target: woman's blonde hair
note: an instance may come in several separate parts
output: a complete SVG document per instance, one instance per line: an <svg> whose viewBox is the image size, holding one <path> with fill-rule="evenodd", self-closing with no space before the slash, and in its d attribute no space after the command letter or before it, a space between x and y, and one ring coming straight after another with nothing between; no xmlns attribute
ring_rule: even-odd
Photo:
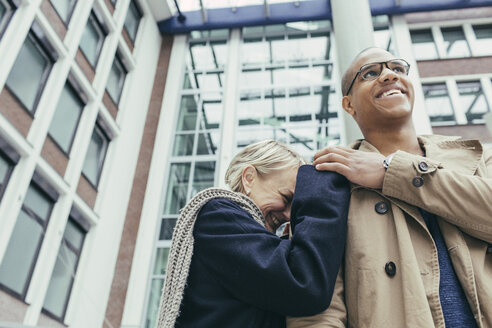
<svg viewBox="0 0 492 328"><path fill-rule="evenodd" d="M232 160L225 175L225 182L233 191L245 193L244 187L242 181L242 170L249 165L253 166L260 175L266 175L275 171L291 167L297 167L307 162L299 154L285 144L272 140L264 140L247 146L238 153Z"/></svg>

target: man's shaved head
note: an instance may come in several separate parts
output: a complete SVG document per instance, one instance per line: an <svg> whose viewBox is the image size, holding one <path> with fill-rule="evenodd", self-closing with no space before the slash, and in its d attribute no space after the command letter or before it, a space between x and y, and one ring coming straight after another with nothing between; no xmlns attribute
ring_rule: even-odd
<svg viewBox="0 0 492 328"><path fill-rule="evenodd" d="M379 51L383 50L386 51L384 49L376 47L368 47L359 52L353 60L345 72L342 77L341 84L342 92L342 96L345 96L348 90L356 72L359 68L360 67L354 67L354 65L359 59L361 57L367 53L368 52L374 50L379 50Z"/></svg>

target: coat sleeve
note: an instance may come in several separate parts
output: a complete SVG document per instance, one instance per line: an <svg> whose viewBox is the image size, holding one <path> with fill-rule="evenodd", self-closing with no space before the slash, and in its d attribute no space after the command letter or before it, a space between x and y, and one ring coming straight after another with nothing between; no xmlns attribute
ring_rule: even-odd
<svg viewBox="0 0 492 328"><path fill-rule="evenodd" d="M438 163L430 159L400 151L395 154L385 175L382 192L386 195L396 198L435 214L441 217L450 223L457 226L470 235L490 243L492 243L492 149L485 149L481 160L485 163L486 171L484 176L468 175L443 167ZM422 177L422 185L412 183L415 177ZM420 162L426 162L428 167L421 167Z"/></svg>
<svg viewBox="0 0 492 328"><path fill-rule="evenodd" d="M291 222L293 230L292 240L282 239L264 228L234 202L223 199L211 200L201 211L195 225L195 258L203 263L235 298L257 307L283 315L301 316L318 313L329 307L337 275L343 255L346 237L348 205L350 194L348 181L342 176L332 172L317 172L312 165L300 166L292 205Z"/></svg>
<svg viewBox="0 0 492 328"><path fill-rule="evenodd" d="M343 328L347 326L347 313L344 294L344 281L343 279L344 275L343 264L338 274L333 295L329 308L318 314L312 316L302 317L287 317L287 328Z"/></svg>

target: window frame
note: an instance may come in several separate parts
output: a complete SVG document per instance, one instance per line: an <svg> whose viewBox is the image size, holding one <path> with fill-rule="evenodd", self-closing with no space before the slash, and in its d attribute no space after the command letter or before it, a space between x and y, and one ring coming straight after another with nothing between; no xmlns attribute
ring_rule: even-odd
<svg viewBox="0 0 492 328"><path fill-rule="evenodd" d="M0 0L0 4L1 3L5 6L6 10L4 13L4 16L0 18L0 40L7 29L8 25L19 5L18 0Z"/></svg>
<svg viewBox="0 0 492 328"><path fill-rule="evenodd" d="M84 110L87 105L88 101L87 97L80 87L75 83L73 78L69 75L65 83L68 87L73 93L79 102L80 101L82 104L81 109L77 119L74 131L72 133L67 151L65 151L57 141L51 134L48 127L48 131L47 135L54 143L59 149L64 154L69 158L75 138L82 116ZM55 114L58 107L58 102L55 109ZM57 100L60 101L60 98ZM51 121L50 126L51 128ZM60 95L61 98L61 92Z"/></svg>
<svg viewBox="0 0 492 328"><path fill-rule="evenodd" d="M143 12L135 0L130 0L129 6L128 8L127 15L124 22L123 27L125 30L132 43L135 44L135 43L138 33L141 21L143 17ZM126 20L128 16L130 13L132 5L135 7L138 17L138 21L136 30L135 35L135 37L132 37L126 26Z"/></svg>
<svg viewBox="0 0 492 328"><path fill-rule="evenodd" d="M86 59L90 66L95 70L99 61L106 38L109 34L109 30L107 26L101 21L100 16L94 9L92 9L86 24L85 28L87 28L87 23L92 22L93 26L95 26L97 32L100 38L97 45L97 53L94 65L90 62L87 56L84 51L80 46L80 41L78 47L83 55Z"/></svg>
<svg viewBox="0 0 492 328"><path fill-rule="evenodd" d="M66 21L62 18L60 13L58 11L55 6L52 2L51 0L48 0L50 4L58 16L65 26L67 29L70 22L74 12L74 10L78 0L70 0L71 2L69 6L68 13L66 20Z"/></svg>
<svg viewBox="0 0 492 328"><path fill-rule="evenodd" d="M51 218L52 212L57 200L58 196L54 190L47 190L44 188L53 189L46 184L48 183L43 182L36 171L29 185L36 189L41 194L47 197L51 201L49 211L46 220L41 219L36 213L25 205L25 197L17 218L16 224L20 214L20 211L24 211L30 218L42 227L42 233L35 252L27 277L25 285L21 294L18 293L0 282L0 289L17 298L23 301L25 301L36 265L38 261L39 253L43 244L46 231Z"/></svg>
<svg viewBox="0 0 492 328"><path fill-rule="evenodd" d="M107 154L110 144L112 140L111 135L107 132L102 123L98 120L94 126L93 133L96 132L106 141L104 144L103 150L104 156L101 156L98 163L98 171L95 184L91 181L84 171L84 166L82 168L81 173L94 189L97 190L100 182L100 180L106 159ZM87 156L87 152L84 158L84 164ZM92 139L92 134L91 135L91 141Z"/></svg>
<svg viewBox="0 0 492 328"><path fill-rule="evenodd" d="M41 76L40 85L35 96L32 109L30 110L21 100L13 90L7 83L6 81L4 86L10 93L14 98L19 105L33 118L36 112L41 98L49 78L51 72L58 58L53 48L49 45L49 41L44 37L35 22L26 37L22 46L23 47L28 37L33 44L36 48L47 61L47 65L45 67ZM12 69L7 77L11 74Z"/></svg>
<svg viewBox="0 0 492 328"><path fill-rule="evenodd" d="M108 79L106 82L105 90L108 94L113 103L118 107L123 93L124 85L125 87L126 78L129 72L129 71L124 63L123 59L120 57L122 57L119 53L119 51L117 51L114 58L111 68L112 69L113 64L117 63L116 64L118 67L124 74L123 73L123 78L120 77L119 86L119 93L118 98L116 101L113 97L109 91L107 87L109 79L109 75ZM110 73L111 75L111 71L110 69Z"/></svg>
<svg viewBox="0 0 492 328"><path fill-rule="evenodd" d="M67 293L62 312L62 316L60 317L52 313L48 310L44 308L44 300L41 312L54 319L64 324L66 313L71 296L72 291L77 271L81 256L83 251L86 238L90 228L90 224L78 213L73 207L67 219L67 226L70 221L83 233L82 243L79 250L69 242L71 241L65 240L64 234L60 243L60 247L61 249L63 242L77 257L74 267L74 271L71 277L71 281ZM57 258L60 251L60 249L57 254ZM51 276L54 274L52 272Z"/></svg>
<svg viewBox="0 0 492 328"><path fill-rule="evenodd" d="M11 176L16 164L15 162L0 149L0 156L9 166L5 176L3 180L0 185L0 201L1 201Z"/></svg>

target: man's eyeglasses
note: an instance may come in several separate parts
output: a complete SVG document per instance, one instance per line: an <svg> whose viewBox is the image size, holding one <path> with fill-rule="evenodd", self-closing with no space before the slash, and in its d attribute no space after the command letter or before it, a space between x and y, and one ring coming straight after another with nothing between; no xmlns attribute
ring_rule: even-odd
<svg viewBox="0 0 492 328"><path fill-rule="evenodd" d="M374 80L379 77L383 70L383 65L394 72L400 75L408 75L410 66L405 60L401 59L393 59L385 62L369 63L361 66L359 70L355 75L345 95L346 96L349 94L356 80L359 74L363 80Z"/></svg>

